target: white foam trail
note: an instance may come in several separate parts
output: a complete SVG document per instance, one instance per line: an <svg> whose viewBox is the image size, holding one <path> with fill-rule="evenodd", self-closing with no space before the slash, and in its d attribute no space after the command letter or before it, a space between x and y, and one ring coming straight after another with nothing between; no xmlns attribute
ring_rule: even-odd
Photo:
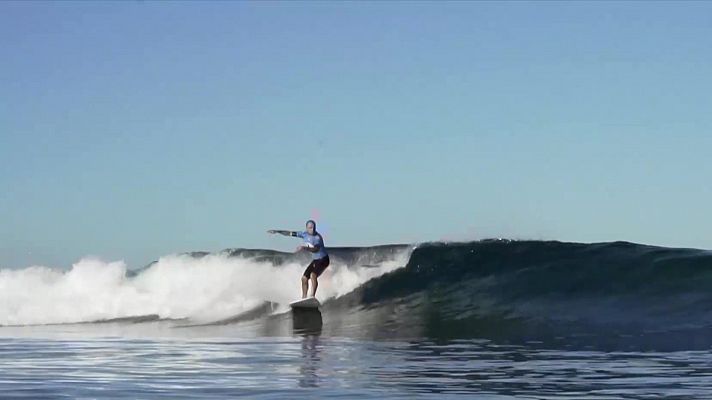
<svg viewBox="0 0 712 400"><path fill-rule="evenodd" d="M0 325L22 325L83 322L143 315L156 314L163 318L189 318L199 320L212 320L239 314L267 301L285 304L301 296L300 277L306 266L294 263L276 267L271 264L250 259L216 254L197 259L188 256L174 255L164 257L152 266L133 277L126 277L127 266L122 261L106 262L93 258L84 258L67 271L37 266L19 270L0 270ZM370 268L340 265L334 261L319 279L318 298L322 300L348 293L367 280L406 265L411 250L404 250L392 259Z"/></svg>

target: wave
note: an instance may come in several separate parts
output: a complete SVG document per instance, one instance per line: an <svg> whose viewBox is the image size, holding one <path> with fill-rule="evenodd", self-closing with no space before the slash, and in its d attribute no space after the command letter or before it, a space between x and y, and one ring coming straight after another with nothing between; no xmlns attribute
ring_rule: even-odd
<svg viewBox="0 0 712 400"><path fill-rule="evenodd" d="M323 304L323 333L346 336L463 338L492 337L521 340L593 335L616 336L660 335L680 341L679 332L697 332L684 338L712 346L712 251L668 248L621 242L585 244L548 241L483 240L477 242L330 248L332 263L320 280L319 296ZM164 257L140 270L130 273L122 262L107 263L91 259L81 260L69 272L40 267L0 271L0 325L17 325L103 321L143 323L155 320L180 320L179 326L210 326L265 321L265 326L276 326L287 320L270 317L286 311L285 304L300 295L299 280L309 255L254 249L230 249L214 254L199 252Z"/></svg>
<svg viewBox="0 0 712 400"><path fill-rule="evenodd" d="M589 334L624 335L656 332L703 331L708 337L712 321L712 252L693 249L676 249L619 242L590 244L532 241L487 240L467 243L432 243L416 248L405 267L368 282L329 305L338 311L338 326L374 327L375 336L402 336L404 332L416 332L418 336L440 337L525 336L533 337Z"/></svg>
<svg viewBox="0 0 712 400"><path fill-rule="evenodd" d="M37 266L16 270L0 269L0 325L6 326L73 323L129 320L151 315L161 319L189 319L196 323L225 319L256 308L267 302L284 305L301 295L300 276L309 260L308 255L285 253L268 250L230 249L214 254L199 252L165 256L138 271L129 271L124 262L107 262L91 258L81 260L68 270ZM365 281L405 265L412 248L406 245L395 245L359 248L330 248L332 264L322 276L319 296L325 298L333 298L352 291Z"/></svg>

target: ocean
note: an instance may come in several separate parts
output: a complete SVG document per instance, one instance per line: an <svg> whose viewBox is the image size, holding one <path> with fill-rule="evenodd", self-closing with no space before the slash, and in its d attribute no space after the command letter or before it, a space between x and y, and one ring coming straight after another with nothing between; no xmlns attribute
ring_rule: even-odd
<svg viewBox="0 0 712 400"><path fill-rule="evenodd" d="M485 240L465 243L434 243L329 249L332 264L322 276L317 297L323 303L320 311L291 312L286 304L300 296L299 278L309 256L258 249L231 249L216 253L198 252L167 256L139 270L129 270L124 263L85 258L68 270L39 267L0 270L0 399L219 399L239 397L265 399L366 398L589 399L712 399L712 251L668 248L621 242L585 244L550 241Z"/></svg>

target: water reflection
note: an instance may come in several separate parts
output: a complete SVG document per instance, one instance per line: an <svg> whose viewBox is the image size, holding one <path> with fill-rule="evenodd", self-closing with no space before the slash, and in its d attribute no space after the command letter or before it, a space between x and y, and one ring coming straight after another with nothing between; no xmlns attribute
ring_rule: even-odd
<svg viewBox="0 0 712 400"><path fill-rule="evenodd" d="M322 362L321 352L322 348L319 335L305 335L302 340L301 346L302 358L302 363L299 369L299 376L298 383L300 387L319 387L319 372Z"/></svg>
<svg viewBox="0 0 712 400"><path fill-rule="evenodd" d="M302 336L301 347L301 354L302 358L299 370L298 386L304 388L311 388L319 386L319 371L322 361L321 352L322 348L320 340L323 322L320 310L293 310L292 314L293 330L294 334Z"/></svg>
<svg viewBox="0 0 712 400"><path fill-rule="evenodd" d="M318 328L319 315L299 315L296 319L288 312L283 319L296 323L283 325L294 329L292 337L247 339L205 338L198 340L106 338L59 340L36 338L0 338L0 357L3 361L0 388L4 398L49 398L54 393L67 398L176 398L166 396L180 390L181 398L192 400L234 398L236 394L251 398L266 399L357 398L391 400L407 398L463 395L467 398L527 398L612 400L665 398L706 399L712 391L712 355L710 351L634 352L552 349L537 343L507 345L484 340L432 341L427 339L411 341L367 341L331 337Z"/></svg>

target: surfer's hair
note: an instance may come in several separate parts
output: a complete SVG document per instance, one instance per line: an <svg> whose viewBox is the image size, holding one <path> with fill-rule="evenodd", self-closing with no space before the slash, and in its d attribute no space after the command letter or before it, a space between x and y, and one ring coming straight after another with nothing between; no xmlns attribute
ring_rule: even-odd
<svg viewBox="0 0 712 400"><path fill-rule="evenodd" d="M311 220L306 221L305 227L306 226L310 223L312 223L314 228L315 233L317 230L316 226L316 222L315 221L310 219Z"/></svg>

